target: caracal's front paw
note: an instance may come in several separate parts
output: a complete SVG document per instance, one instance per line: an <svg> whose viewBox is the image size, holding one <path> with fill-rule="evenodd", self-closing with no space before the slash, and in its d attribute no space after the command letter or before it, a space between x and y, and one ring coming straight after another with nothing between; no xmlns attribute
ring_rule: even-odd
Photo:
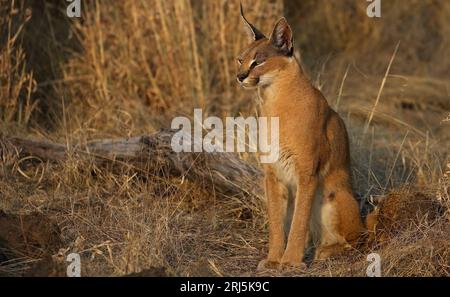
<svg viewBox="0 0 450 297"><path fill-rule="evenodd" d="M257 267L257 271L259 272L269 270L274 270L279 269L280 265L280 262L278 261L271 260L267 258L260 261Z"/></svg>
<svg viewBox="0 0 450 297"><path fill-rule="evenodd" d="M302 257L298 255L291 256L289 255L284 255L282 259L281 260L281 269L284 270L304 270L307 268L307 264L302 261Z"/></svg>
<svg viewBox="0 0 450 297"><path fill-rule="evenodd" d="M300 262L282 262L280 266L281 270L285 271L298 270L306 270L308 267L306 263L302 261Z"/></svg>
<svg viewBox="0 0 450 297"><path fill-rule="evenodd" d="M316 250L314 258L314 261L322 261L327 259L333 254L330 251L330 250L320 248Z"/></svg>
<svg viewBox="0 0 450 297"><path fill-rule="evenodd" d="M315 255L314 260L319 260L319 261L328 259L341 253L352 248L351 245L347 244L336 244L336 245L320 247L315 251Z"/></svg>

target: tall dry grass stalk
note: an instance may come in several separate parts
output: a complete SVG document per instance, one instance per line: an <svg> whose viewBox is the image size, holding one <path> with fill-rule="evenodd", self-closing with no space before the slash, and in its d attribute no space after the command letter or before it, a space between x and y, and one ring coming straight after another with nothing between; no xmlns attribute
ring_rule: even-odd
<svg viewBox="0 0 450 297"><path fill-rule="evenodd" d="M0 119L5 123L16 122L20 125L26 125L29 121L32 114L37 105L37 101L32 101L32 95L36 87L36 83L33 77L33 73L28 71L26 67L26 56L21 44L21 36L23 29L30 17L29 12L21 13L16 9L15 1L11 1L8 5L7 1L1 1L0 18L0 29L1 34L0 43ZM16 26L13 22L13 19L20 19L20 25Z"/></svg>
<svg viewBox="0 0 450 297"><path fill-rule="evenodd" d="M364 130L364 134L366 134L371 123L373 119L376 108L378 105L380 98L388 77L390 73L391 68L397 54L400 45L400 41L399 43L397 43L396 47L393 53L388 66L386 70L386 72L384 76L379 90L375 101L372 109L367 119Z"/></svg>
<svg viewBox="0 0 450 297"><path fill-rule="evenodd" d="M66 91L67 97L76 99L68 103L68 112L79 117L79 125L85 130L92 130L102 126L102 131L111 130L118 130L122 133L141 132L136 130L151 129L150 126L168 126L172 117L177 114L191 115L194 107L203 108L205 114L212 113L221 116L242 111L242 101L250 101L247 94L239 90L235 83L235 58L247 41L239 15L239 1L179 1L142 0L138 1L116 2L112 5L107 1L86 2L83 13L84 17L83 23L75 23L75 33L81 41L84 49L84 54L73 57L65 68L64 76L66 81L70 81ZM273 24L282 13L283 6L281 1L244 1L250 18L269 33ZM127 122L128 127L116 127L121 123ZM152 114L152 121L146 116Z"/></svg>

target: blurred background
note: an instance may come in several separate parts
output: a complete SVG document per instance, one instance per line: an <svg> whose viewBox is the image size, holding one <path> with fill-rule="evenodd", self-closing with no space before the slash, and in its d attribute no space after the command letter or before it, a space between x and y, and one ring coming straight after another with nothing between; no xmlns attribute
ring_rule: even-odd
<svg viewBox="0 0 450 297"><path fill-rule="evenodd" d="M239 15L239 0L184 0L82 1L82 17L70 19L66 16L67 1L0 0L0 137L18 136L44 139L67 144L85 143L89 139L120 137L147 134L169 127L172 119L180 115L192 117L194 108L202 108L205 116L257 115L256 93L241 89L235 82L237 54L248 44ZM242 0L248 19L268 36L275 22L285 14L294 31L297 57L311 80L325 95L330 105L339 112L346 122L351 136L354 183L358 196L365 200L395 191L408 194L417 191L448 205L448 167L450 87L450 1L434 0L382 0L382 18L369 18L366 13L368 2L361 0ZM121 275L152 266L162 266L172 273L180 275L251 275L256 262L264 254L266 223L263 208L252 209L238 201L217 202L215 196L201 189L201 185L185 184L170 178L154 181L163 189L156 190L131 176L97 169L95 178L83 170L85 165L72 161L64 164L28 164L24 162L0 172L0 210L16 214L35 210L55 220L66 232L62 240L62 246L85 250L93 260L86 273L94 275ZM396 253L405 242L403 237L383 252L393 262L390 275L442 275L448 272L440 261L448 256L448 244L439 243L438 239L449 239L448 223L440 222L442 228L428 228L426 232L438 232L411 241L409 256L418 258L428 252L418 247L426 243L446 248L437 260L421 262L418 269L399 260L402 256ZM365 259L352 261L356 271L350 271L333 266L338 276L362 272ZM142 201L169 196L171 203L153 205L142 209ZM208 241L202 241L196 226L215 226L200 231ZM318 267L312 275L327 275L329 270ZM158 230L148 231L145 227L150 221L159 226ZM247 161L258 165L252 156L242 155ZM206 207L212 201L219 206L212 211ZM91 199L103 201L97 210ZM243 209L251 212L252 216L241 216ZM25 173L31 170L37 174L19 174L17 168ZM131 207L117 209L117 204ZM28 260L39 257L27 254Z"/></svg>
<svg viewBox="0 0 450 297"><path fill-rule="evenodd" d="M228 113L234 114L252 109L251 94L243 92L235 83L235 58L247 42L242 30L237 1L129 1L122 3L111 1L83 1L81 20L66 17L66 3L50 1L1 0L1 45L8 45L2 48L2 83L9 77L15 77L8 89L2 88L1 106L5 122L13 121L56 129L61 126L63 101L68 112L79 119L70 121L76 129L96 130L101 123L103 133L131 133L130 129L145 130L150 125L165 126L175 113L192 113L193 107L202 107L215 114ZM369 18L366 14L367 2L357 0L328 1L324 0L258 1L242 1L249 17L268 36L276 19L285 14L294 29L298 55L311 78L326 94L330 104L336 104L339 93L342 104L354 104L360 109L372 107L396 44L400 44L392 66L380 105L380 111L398 115L394 109L421 112L444 112L448 110L450 4L445 1L396 0L382 2L382 18ZM124 121L135 127L123 127ZM429 126L428 120L421 125Z"/></svg>

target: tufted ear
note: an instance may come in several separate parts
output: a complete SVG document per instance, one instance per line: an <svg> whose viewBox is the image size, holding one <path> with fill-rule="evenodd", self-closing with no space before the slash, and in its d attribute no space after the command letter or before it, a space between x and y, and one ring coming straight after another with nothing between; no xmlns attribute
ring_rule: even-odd
<svg viewBox="0 0 450 297"><path fill-rule="evenodd" d="M244 13L242 3L240 3L240 11L241 17L244 23L245 27L245 29L248 35L251 42L259 40L265 38L265 35L262 33L248 21L244 15Z"/></svg>
<svg viewBox="0 0 450 297"><path fill-rule="evenodd" d="M284 55L291 56L293 55L293 32L286 19L283 16L276 24L271 35L270 40L273 46L280 50Z"/></svg>

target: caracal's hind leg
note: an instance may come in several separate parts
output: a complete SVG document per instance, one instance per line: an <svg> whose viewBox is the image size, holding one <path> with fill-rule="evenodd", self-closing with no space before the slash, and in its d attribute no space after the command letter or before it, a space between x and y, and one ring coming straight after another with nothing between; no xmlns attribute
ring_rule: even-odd
<svg viewBox="0 0 450 297"><path fill-rule="evenodd" d="M339 253L350 248L357 242L359 237L364 230L361 219L359 210L359 206L356 200L353 196L347 175L343 172L335 172L325 177L324 182L323 203L321 212L322 226L321 242L319 247L316 251L315 259L322 259Z"/></svg>
<svg viewBox="0 0 450 297"><path fill-rule="evenodd" d="M323 260L344 250L344 248L347 244L344 237L340 234L339 229L339 216L334 199L332 200L328 198L324 197L323 199L321 211L321 226L320 241L319 245L316 249L314 259L317 260Z"/></svg>
<svg viewBox="0 0 450 297"><path fill-rule="evenodd" d="M316 250L314 259L317 260L324 260L331 257L341 253L351 248L351 246L347 244L339 244L338 242L338 244L326 246L321 246Z"/></svg>

